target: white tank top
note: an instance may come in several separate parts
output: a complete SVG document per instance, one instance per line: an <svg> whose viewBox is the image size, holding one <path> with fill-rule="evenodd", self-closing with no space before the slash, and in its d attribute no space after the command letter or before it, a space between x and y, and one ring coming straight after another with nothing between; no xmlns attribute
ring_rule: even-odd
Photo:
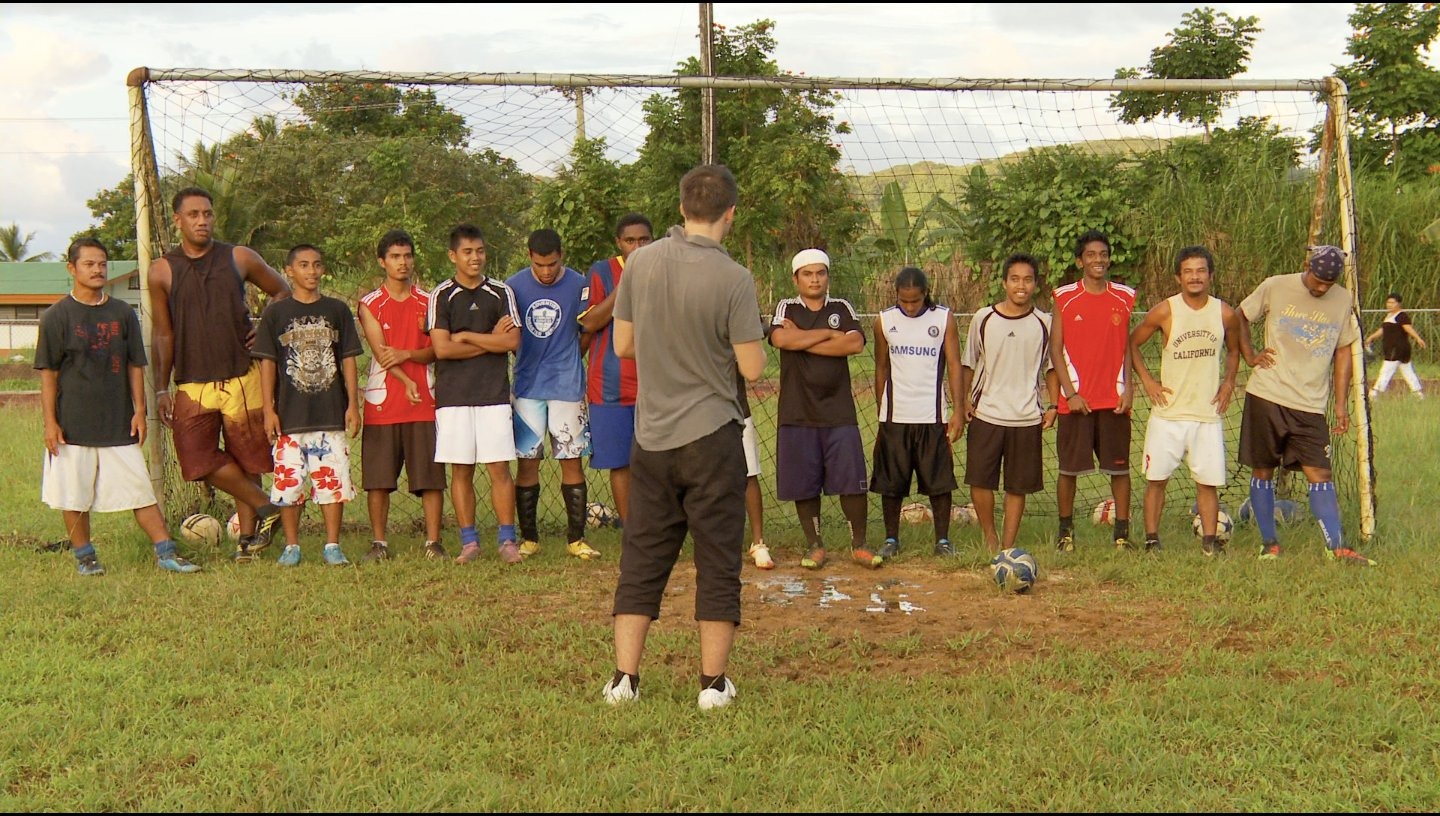
<svg viewBox="0 0 1440 816"><path fill-rule="evenodd" d="M896 305L881 312L880 318L889 355L889 372L879 403L879 421L912 424L928 424L948 422L949 408L945 385L945 368L943 348L951 313L947 307L935 305L915 317L909 317Z"/></svg>
<svg viewBox="0 0 1440 816"><path fill-rule="evenodd" d="M1220 385L1225 350L1223 317L1221 301L1211 295L1204 308L1196 310L1187 305L1181 294L1169 297L1171 316L1169 335L1161 355L1161 384L1172 390L1166 406L1153 406L1152 413L1156 416L1171 420L1218 422L1222 419L1212 401Z"/></svg>

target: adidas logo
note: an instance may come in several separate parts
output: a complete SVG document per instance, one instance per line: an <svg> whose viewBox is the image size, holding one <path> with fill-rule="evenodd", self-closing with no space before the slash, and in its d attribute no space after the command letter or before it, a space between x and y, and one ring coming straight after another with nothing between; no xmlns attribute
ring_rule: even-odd
<svg viewBox="0 0 1440 816"><path fill-rule="evenodd" d="M469 306L469 310L474 311L478 310L478 305L472 302Z"/></svg>
<svg viewBox="0 0 1440 816"><path fill-rule="evenodd" d="M1075 322L1079 322L1083 321L1083 316L1077 314L1074 319Z"/></svg>
<svg viewBox="0 0 1440 816"><path fill-rule="evenodd" d="M1013 331L1009 332L1008 337L1014 338L1017 335Z"/></svg>
<svg viewBox="0 0 1440 816"><path fill-rule="evenodd" d="M891 333L895 333L898 332L898 327L894 326L892 326L887 330Z"/></svg>

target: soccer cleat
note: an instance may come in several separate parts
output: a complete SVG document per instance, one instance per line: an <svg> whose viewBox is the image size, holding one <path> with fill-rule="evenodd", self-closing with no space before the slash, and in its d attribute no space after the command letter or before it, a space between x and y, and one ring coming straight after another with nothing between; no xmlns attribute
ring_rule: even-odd
<svg viewBox="0 0 1440 816"><path fill-rule="evenodd" d="M726 676L722 688L708 688L701 691L698 698L698 707L702 710L711 710L724 707L733 702L738 693L736 686Z"/></svg>
<svg viewBox="0 0 1440 816"><path fill-rule="evenodd" d="M268 516L258 517L254 533L251 537L251 542L249 548L252 553L258 553L270 546L274 530L280 520L281 513L277 510Z"/></svg>
<svg viewBox="0 0 1440 816"><path fill-rule="evenodd" d="M1120 536L1116 536L1113 540L1115 549L1119 551L1133 550L1133 546L1128 537Z"/></svg>
<svg viewBox="0 0 1440 816"><path fill-rule="evenodd" d="M856 563L868 568L873 569L880 567L884 563L884 558L864 548L854 548L852 551L852 558Z"/></svg>
<svg viewBox="0 0 1440 816"><path fill-rule="evenodd" d="M238 564L243 563L248 563L255 560L255 551L253 547L254 536L249 536L241 535L237 541L236 549L233 555L233 561Z"/></svg>
<svg viewBox="0 0 1440 816"><path fill-rule="evenodd" d="M601 553L589 546L585 540L581 539L570 542L567 546L567 550L569 554L581 560L590 560L601 556Z"/></svg>
<svg viewBox="0 0 1440 816"><path fill-rule="evenodd" d="M522 557L529 557L536 554L540 551L541 547L539 541L523 540L518 547L518 551Z"/></svg>
<svg viewBox="0 0 1440 816"><path fill-rule="evenodd" d="M802 568L813 570L817 570L824 566L827 560L826 552L823 547L815 547L800 561Z"/></svg>
<svg viewBox="0 0 1440 816"><path fill-rule="evenodd" d="M350 565L350 561L345 556L338 544L331 543L325 545L322 555L326 564L332 566L346 566Z"/></svg>
<svg viewBox="0 0 1440 816"><path fill-rule="evenodd" d="M161 557L157 557L156 564L162 570L186 574L197 572L201 570L201 566L191 563L186 559L172 553L172 554Z"/></svg>
<svg viewBox="0 0 1440 816"><path fill-rule="evenodd" d="M758 542L749 547L749 555L753 560L756 567L763 570L769 570L774 568L775 564L770 554L767 546L762 543Z"/></svg>
<svg viewBox="0 0 1440 816"><path fill-rule="evenodd" d="M1281 554L1281 545L1277 542L1269 542L1262 545L1262 550L1258 558L1261 560L1275 560L1279 558Z"/></svg>
<svg viewBox="0 0 1440 816"><path fill-rule="evenodd" d="M1159 552L1162 550L1162 545L1159 538L1151 538L1147 537L1144 542L1144 549L1146 553Z"/></svg>
<svg viewBox="0 0 1440 816"><path fill-rule="evenodd" d="M1335 550L1326 549L1326 552L1329 559L1336 562L1348 564L1356 566L1376 566L1377 562L1362 555L1352 549L1343 547Z"/></svg>
<svg viewBox="0 0 1440 816"><path fill-rule="evenodd" d="M442 544L438 541L427 541L424 546L424 553L427 559L444 559L449 556Z"/></svg>
<svg viewBox="0 0 1440 816"><path fill-rule="evenodd" d="M278 565L290 567L297 566L301 563L302 555L299 545L287 545L277 560Z"/></svg>
<svg viewBox="0 0 1440 816"><path fill-rule="evenodd" d="M481 549L478 543L472 543L463 545L460 554L453 560L457 564L469 564L479 559L481 555Z"/></svg>
<svg viewBox="0 0 1440 816"><path fill-rule="evenodd" d="M603 691L603 696L606 703L615 706L638 701L640 695L638 686L633 683L629 675L622 675L619 681L612 680L607 682Z"/></svg>
<svg viewBox="0 0 1440 816"><path fill-rule="evenodd" d="M525 559L515 542L508 541L498 547L497 555L503 563L510 565L519 564Z"/></svg>
<svg viewBox="0 0 1440 816"><path fill-rule="evenodd" d="M91 555L77 560L77 573L81 576L99 576L105 574L105 570L98 560L97 556Z"/></svg>
<svg viewBox="0 0 1440 816"><path fill-rule="evenodd" d="M1058 533L1056 545L1057 551L1064 552L1073 552L1075 549L1075 540L1073 531L1065 530Z"/></svg>
<svg viewBox="0 0 1440 816"><path fill-rule="evenodd" d="M888 560L897 557L900 551L900 546L897 540L893 538L886 538L878 554L882 558Z"/></svg>
<svg viewBox="0 0 1440 816"><path fill-rule="evenodd" d="M941 539L936 542L934 549L934 555L939 556L951 556L955 555L955 551L951 542L947 539Z"/></svg>
<svg viewBox="0 0 1440 816"><path fill-rule="evenodd" d="M362 563L371 563L390 560L390 555L387 544L383 541L375 540L367 553L362 558Z"/></svg>
<svg viewBox="0 0 1440 816"><path fill-rule="evenodd" d="M1207 557L1213 557L1222 553L1223 551L1218 540L1212 541L1202 539L1201 546L1202 554Z"/></svg>

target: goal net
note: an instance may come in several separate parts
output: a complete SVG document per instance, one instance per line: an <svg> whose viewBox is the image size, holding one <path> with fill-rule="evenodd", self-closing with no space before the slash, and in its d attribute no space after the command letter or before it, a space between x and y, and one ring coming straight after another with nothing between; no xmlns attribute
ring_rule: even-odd
<svg viewBox="0 0 1440 816"><path fill-rule="evenodd" d="M214 193L219 237L254 247L278 270L289 247L303 241L323 247L330 273L325 290L352 303L382 281L373 253L380 234L398 226L414 235L420 284L431 287L451 275L445 240L450 226L469 220L486 230L490 276L503 279L525 265L524 238L533 228L553 227L563 235L567 265L580 270L615 252L612 228L619 215L638 210L653 219L657 236L677 221L678 177L700 160L702 88L714 89L716 155L740 178L741 200L728 250L755 272L762 310L794 293L788 260L797 249L821 245L833 257L832 294L849 300L866 320L893 302L893 277L904 264L925 269L937 300L956 310L963 339L970 313L998 299L1000 262L1013 251L1041 259L1041 309L1056 286L1075 280L1074 239L1090 228L1109 234L1114 278L1138 288L1137 314L1176 290L1172 264L1181 246L1203 244L1217 256L1214 292L1234 305L1267 276L1300 271L1308 244L1335 243L1349 252L1346 285L1358 295L1354 206L1346 151L1344 86L1332 80L1266 81L868 79L845 78L550 75L476 75L138 69L130 77L138 229L142 268L173 242L168 195L192 183ZM1351 433L1335 439L1333 460L1349 528L1374 531L1374 496L1364 370L1357 345ZM749 396L762 441L768 514L778 531L792 528L792 511L774 500L777 353ZM152 436L155 476L173 516L203 507L208 497L179 480L169 440L159 427ZM867 451L876 432L872 353L851 360L852 383ZM1235 458L1241 395L1226 418L1228 480L1221 503L1234 516L1248 493L1248 475ZM1139 517L1141 447L1149 404L1139 395L1134 408L1135 517ZM1031 513L1055 513L1054 433L1047 435L1047 491L1029 502ZM1109 493L1108 479L1082 477L1075 515L1083 517ZM1194 490L1183 470L1171 481L1170 513L1190 507ZM564 524L558 490L548 489L541 524ZM420 505L399 492L392 517L419 523ZM587 469L592 500L609 502L608 479ZM1281 493L1304 504L1304 481L1281 479ZM965 503L963 441L957 446L958 504ZM347 522L363 522L362 501L347 511ZM1191 122L1155 112L1189 110ZM547 462L543 484L559 484ZM1157 341L1146 349L1156 370Z"/></svg>

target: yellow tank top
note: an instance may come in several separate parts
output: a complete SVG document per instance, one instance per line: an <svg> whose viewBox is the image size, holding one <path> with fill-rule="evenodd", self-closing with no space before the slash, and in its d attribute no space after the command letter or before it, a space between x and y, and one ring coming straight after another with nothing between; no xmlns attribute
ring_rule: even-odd
<svg viewBox="0 0 1440 816"><path fill-rule="evenodd" d="M1160 382L1170 390L1168 406L1154 406L1153 415L1170 420L1218 422L1222 420L1212 402L1221 381L1224 344L1224 329L1221 300L1212 296L1203 308L1196 310L1189 306L1181 294L1168 298L1171 312L1170 330L1161 358Z"/></svg>

